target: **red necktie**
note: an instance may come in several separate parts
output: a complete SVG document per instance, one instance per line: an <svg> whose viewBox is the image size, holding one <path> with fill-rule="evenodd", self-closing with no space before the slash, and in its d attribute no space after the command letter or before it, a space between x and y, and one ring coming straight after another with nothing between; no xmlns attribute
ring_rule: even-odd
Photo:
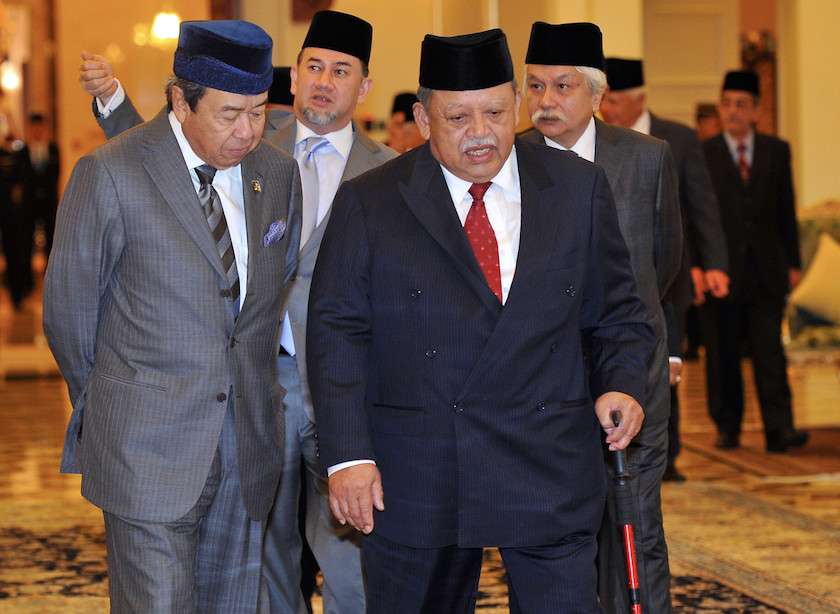
<svg viewBox="0 0 840 614"><path fill-rule="evenodd" d="M746 146L742 143L738 145L738 165L742 179L746 183L748 182L750 173L750 167L748 162L746 158Z"/></svg>
<svg viewBox="0 0 840 614"><path fill-rule="evenodd" d="M474 199L464 225L466 233L479 264L489 285L500 301L502 301L501 277L496 236L488 218L483 197L492 182L471 185L469 192Z"/></svg>

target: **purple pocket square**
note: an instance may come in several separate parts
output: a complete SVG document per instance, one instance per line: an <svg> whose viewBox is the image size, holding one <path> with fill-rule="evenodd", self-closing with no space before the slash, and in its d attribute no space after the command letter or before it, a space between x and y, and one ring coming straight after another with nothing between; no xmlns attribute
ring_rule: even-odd
<svg viewBox="0 0 840 614"><path fill-rule="evenodd" d="M280 219L272 222L264 238L264 246L267 247L274 243L278 242L284 236L286 229L286 223L285 219Z"/></svg>

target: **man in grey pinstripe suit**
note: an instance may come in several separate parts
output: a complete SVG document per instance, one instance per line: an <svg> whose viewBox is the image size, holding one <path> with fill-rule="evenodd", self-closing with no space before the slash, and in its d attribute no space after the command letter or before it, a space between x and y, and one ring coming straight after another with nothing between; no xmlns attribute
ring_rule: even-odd
<svg viewBox="0 0 840 614"><path fill-rule="evenodd" d="M656 346L649 362L644 426L628 448L628 466L632 475L636 518L635 529L643 611L665 614L671 611L669 562L662 523L660 492L662 476L666 466L669 411L669 361L662 301L681 264L682 234L676 169L668 143L594 119L607 84L600 28L590 23L551 25L539 21L533 25L526 61L527 65L525 87L528 110L536 129L522 138L570 150L602 167L614 196L621 231L628 248L637 288L647 308L648 320L656 335ZM614 497L610 494L599 541L599 596L606 612L628 612L629 606L621 533L615 524ZM607 462L608 474L612 471L612 462Z"/></svg>
<svg viewBox="0 0 840 614"><path fill-rule="evenodd" d="M167 96L167 107L154 119L95 150L77 163L61 204L55 241L44 286L44 328L75 405L67 432L62 471L82 473L82 495L104 511L112 612L251 613L259 610L262 538L282 468L284 443L283 390L277 380L279 316L283 289L296 265L300 227L300 182L295 160L262 140L267 93L272 77L270 37L256 25L241 21L183 22ZM226 271L220 244L228 234L235 261Z"/></svg>
<svg viewBox="0 0 840 614"><path fill-rule="evenodd" d="M373 86L367 71L372 42L372 27L366 21L345 13L321 11L315 15L291 74L296 112L268 111L264 138L290 154L298 154L306 138L317 135L329 140L334 149L320 162L328 167L327 178L322 182L316 230L301 243L296 274L290 282L283 304L284 336L279 362L280 383L288 392L285 400L287 432L285 467L266 531L264 577L273 614L302 614L306 611L299 591L301 540L296 521L301 490L299 475L301 460L306 467L306 538L323 572L324 610L326 614L357 614L366 608L359 547L361 536L353 527L338 525L329 508L326 480L319 476L314 415L306 370L305 336L310 281L325 228L330 218L332 198L339 184L378 166L397 156L396 152L365 135L352 119L357 106L363 103ZM94 96L93 109L102 130L110 138L143 121L115 78L106 59L85 53L79 76L84 90Z"/></svg>

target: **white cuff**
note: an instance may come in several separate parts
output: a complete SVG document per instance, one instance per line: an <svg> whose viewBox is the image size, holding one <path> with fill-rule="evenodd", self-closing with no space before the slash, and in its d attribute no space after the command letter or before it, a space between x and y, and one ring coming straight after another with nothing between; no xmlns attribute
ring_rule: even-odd
<svg viewBox="0 0 840 614"><path fill-rule="evenodd" d="M102 118L107 118L111 113L114 110L125 100L125 92L120 83L116 78L117 90L109 100L107 105L103 105L99 97L95 98L98 112Z"/></svg>
<svg viewBox="0 0 840 614"><path fill-rule="evenodd" d="M360 460L349 461L337 464L332 466L328 468L327 472L329 476L338 471L343 469L362 464L375 464L374 460L365 459Z"/></svg>

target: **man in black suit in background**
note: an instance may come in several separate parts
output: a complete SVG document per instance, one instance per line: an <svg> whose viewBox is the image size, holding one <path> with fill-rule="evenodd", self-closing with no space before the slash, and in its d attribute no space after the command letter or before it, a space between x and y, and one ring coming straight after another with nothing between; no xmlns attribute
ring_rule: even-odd
<svg viewBox="0 0 840 614"><path fill-rule="evenodd" d="M605 122L627 128L665 140L669 143L679 175L679 191L684 237L682 261L679 272L668 292L669 309L673 311L673 317L666 311L671 367L671 415L669 421L668 461L663 480L684 481L685 477L676 470L675 460L680 450L677 384L682 362L682 341L687 310L694 298L702 299L707 291L719 299L728 294L728 262L725 239L721 225L718 204L696 132L688 126L661 118L648 110L642 61L636 59L606 58L608 89L601 102L600 111Z"/></svg>
<svg viewBox="0 0 840 614"><path fill-rule="evenodd" d="M416 120L428 142L340 187L315 269L310 296L307 340L310 381L317 418L321 465L329 472L331 506L338 519L364 531L363 556L368 582L368 614L474 611L483 547L498 546L509 576L511 611L535 614L556 611L602 613L596 594L596 537L603 513L606 479L601 446L603 436L612 449L624 448L641 427L647 361L653 342L645 308L636 291L629 258L604 172L576 156L514 139L520 99L505 36L498 30L447 38L427 35L423 43ZM616 410L623 415L617 428L610 420Z"/></svg>
<svg viewBox="0 0 840 614"><path fill-rule="evenodd" d="M703 142L703 150L717 195L729 252L731 285L727 299L709 298L701 308L706 358L708 401L710 414L718 428L718 449L738 448L744 409L740 343L745 335L750 345L755 381L764 427L767 452L780 453L807 444L808 432L794 429L786 359L781 341L781 327L786 295L799 283L801 263L789 147L785 141L755 132L753 125L758 113L759 83L756 73L735 70L726 74L718 107L723 133Z"/></svg>

